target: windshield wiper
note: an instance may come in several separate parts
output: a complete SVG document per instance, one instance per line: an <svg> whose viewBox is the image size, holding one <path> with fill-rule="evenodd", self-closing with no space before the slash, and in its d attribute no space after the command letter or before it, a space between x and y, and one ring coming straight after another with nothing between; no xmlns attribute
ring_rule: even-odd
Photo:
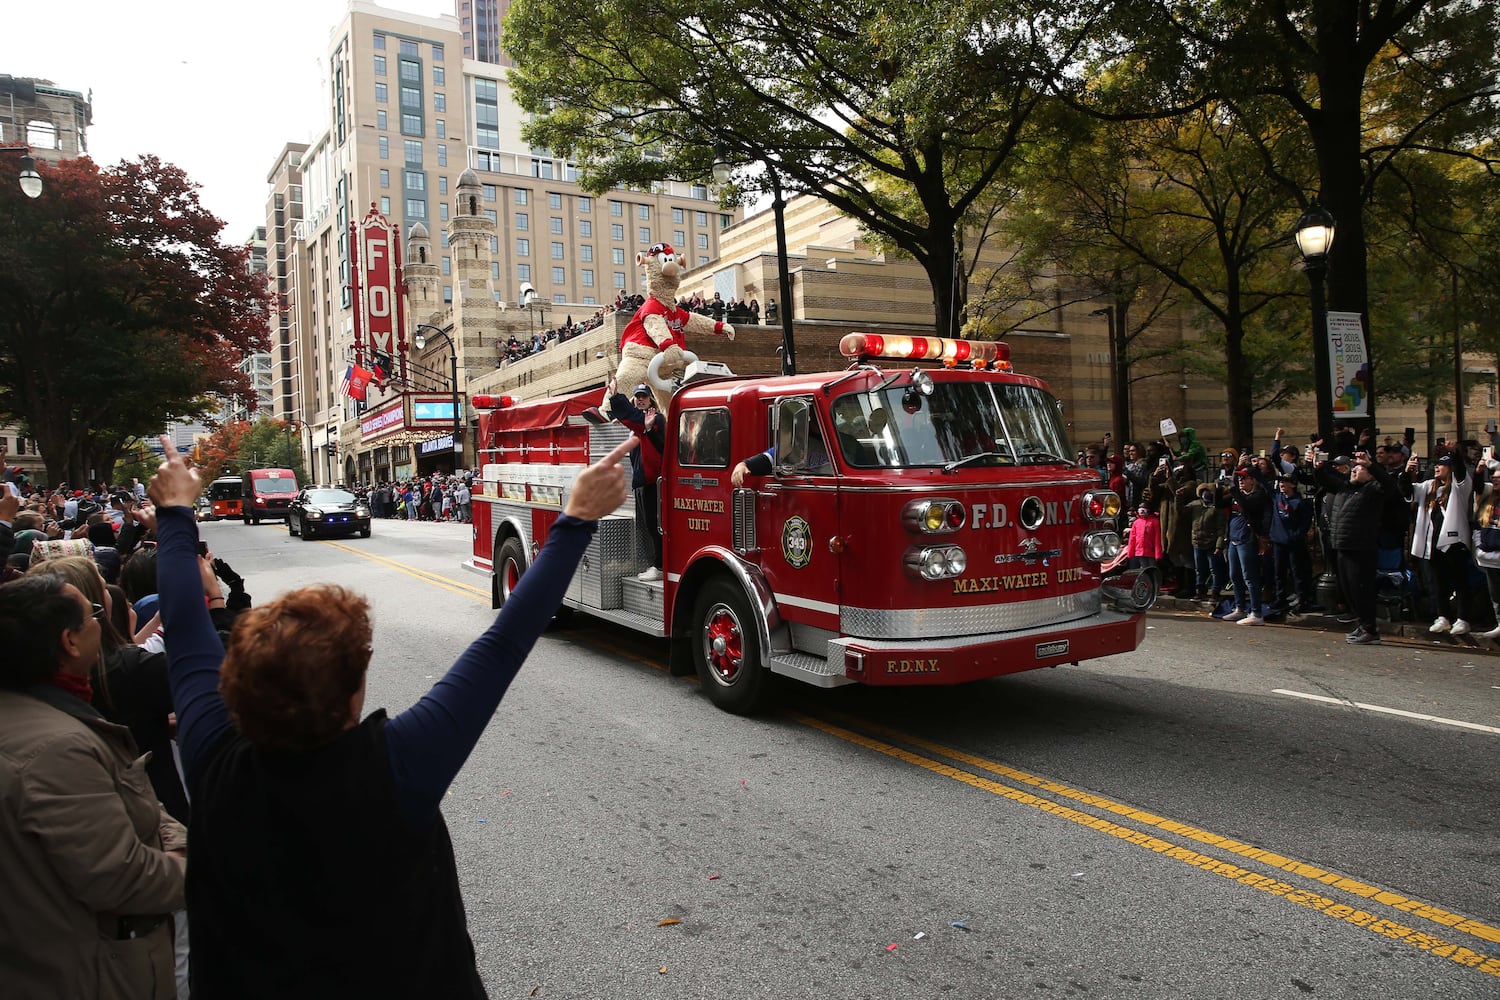
<svg viewBox="0 0 1500 1000"><path fill-rule="evenodd" d="M944 474L949 474L962 467L986 458L1009 459L1009 454L992 451L986 451L973 454L960 459L952 461L943 466L942 470Z"/></svg>
<svg viewBox="0 0 1500 1000"><path fill-rule="evenodd" d="M1063 458L1042 450L1023 452L1018 458L1019 463L1034 460L1031 464L1055 463L1064 464L1075 464L1072 459Z"/></svg>

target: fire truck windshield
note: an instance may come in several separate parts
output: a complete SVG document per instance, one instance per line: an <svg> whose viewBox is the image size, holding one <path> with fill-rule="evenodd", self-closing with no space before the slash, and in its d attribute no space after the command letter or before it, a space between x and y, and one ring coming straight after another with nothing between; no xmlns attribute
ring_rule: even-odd
<svg viewBox="0 0 1500 1000"><path fill-rule="evenodd" d="M853 392L835 399L831 407L840 450L847 464L857 468L890 468L930 466L1072 464L1067 435L1054 397L1037 387L981 381L938 381L929 397L907 392L904 387L894 386L873 392Z"/></svg>

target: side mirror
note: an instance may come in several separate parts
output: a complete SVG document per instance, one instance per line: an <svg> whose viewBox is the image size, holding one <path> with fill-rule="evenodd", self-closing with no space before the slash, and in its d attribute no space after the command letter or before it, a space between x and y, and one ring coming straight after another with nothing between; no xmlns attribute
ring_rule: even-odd
<svg viewBox="0 0 1500 1000"><path fill-rule="evenodd" d="M773 420L776 430L776 470L803 468L806 464L808 441L808 428L810 417L808 400L799 398L781 400L776 408Z"/></svg>

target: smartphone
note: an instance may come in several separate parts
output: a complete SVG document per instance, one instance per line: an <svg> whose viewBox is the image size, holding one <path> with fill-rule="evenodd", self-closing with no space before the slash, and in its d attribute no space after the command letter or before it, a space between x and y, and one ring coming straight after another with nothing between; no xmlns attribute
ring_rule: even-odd
<svg viewBox="0 0 1500 1000"><path fill-rule="evenodd" d="M209 553L209 549L206 542L200 540L198 544L198 552L201 557L206 557Z"/></svg>

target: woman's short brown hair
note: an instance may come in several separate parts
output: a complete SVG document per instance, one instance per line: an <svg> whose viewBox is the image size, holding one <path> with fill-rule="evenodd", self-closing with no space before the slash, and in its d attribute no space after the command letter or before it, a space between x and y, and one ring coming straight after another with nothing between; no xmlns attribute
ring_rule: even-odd
<svg viewBox="0 0 1500 1000"><path fill-rule="evenodd" d="M287 593L275 601L243 612L234 621L218 687L235 725L250 743L269 749L306 750L330 741L347 727L351 698L360 687L369 663L372 631L366 599L338 585L316 585Z"/></svg>

